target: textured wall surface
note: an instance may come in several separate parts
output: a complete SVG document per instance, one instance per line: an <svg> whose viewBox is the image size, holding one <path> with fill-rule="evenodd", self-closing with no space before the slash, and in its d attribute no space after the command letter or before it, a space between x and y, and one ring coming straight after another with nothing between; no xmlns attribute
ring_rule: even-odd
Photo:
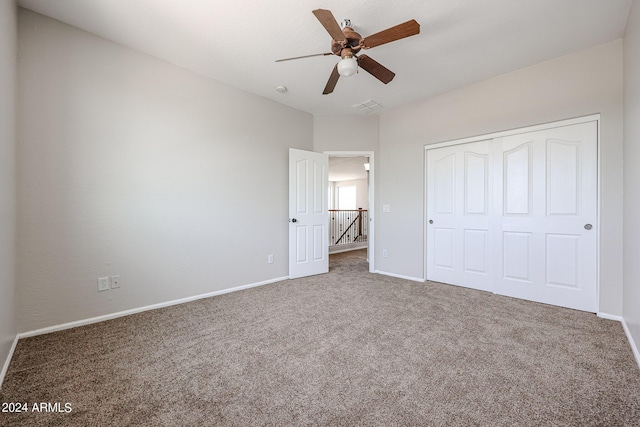
<svg viewBox="0 0 640 427"><path fill-rule="evenodd" d="M15 258L16 254L15 235L16 205L15 165L15 154L16 138L15 133L16 111L15 94L16 76L17 22L17 12L15 1L0 1L0 161L0 382L2 370L16 335L15 286Z"/></svg>
<svg viewBox="0 0 640 427"><path fill-rule="evenodd" d="M638 165L640 161L640 12L640 3L636 0L633 4L628 21L626 35L624 41L624 160L624 304L623 315L636 346L640 345L640 262L640 192L638 188L640 181L640 169Z"/></svg>
<svg viewBox="0 0 640 427"><path fill-rule="evenodd" d="M424 221L424 145L599 113L601 117L600 141L601 189L600 312L622 315L622 114L623 94L622 81L622 40L613 42L501 76L380 114L380 160L376 172L376 270L417 278L425 278ZM390 213L380 212L383 204L390 205ZM379 256L384 249L388 251L387 259Z"/></svg>
<svg viewBox="0 0 640 427"><path fill-rule="evenodd" d="M313 116L231 87L29 11L21 10L19 24L19 98L18 227L20 237L18 245L18 328L22 332L288 276L288 147L312 149ZM98 293L97 277L121 275L121 288ZM274 264L267 264L268 254L274 254Z"/></svg>

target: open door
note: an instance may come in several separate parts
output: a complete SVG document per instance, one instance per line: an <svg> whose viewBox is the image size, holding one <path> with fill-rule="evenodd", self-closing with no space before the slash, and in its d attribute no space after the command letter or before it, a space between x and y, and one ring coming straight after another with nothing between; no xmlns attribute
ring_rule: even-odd
<svg viewBox="0 0 640 427"><path fill-rule="evenodd" d="M329 268L328 245L328 199L327 195L328 183L328 155L290 148L289 155L289 278L295 278L327 273Z"/></svg>

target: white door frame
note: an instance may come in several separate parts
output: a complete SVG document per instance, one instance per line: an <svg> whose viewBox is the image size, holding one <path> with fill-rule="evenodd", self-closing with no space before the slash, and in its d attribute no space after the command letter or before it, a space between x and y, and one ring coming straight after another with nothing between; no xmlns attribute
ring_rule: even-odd
<svg viewBox="0 0 640 427"><path fill-rule="evenodd" d="M375 253L374 246L375 238L375 208L374 197L375 193L374 189L375 177L375 168L374 151L325 151L322 153L330 155L328 157L368 157L370 165L368 184L368 197L369 201L368 212L369 217L368 242L368 250L369 272L374 273L375 269L374 255Z"/></svg>
<svg viewBox="0 0 640 427"><path fill-rule="evenodd" d="M600 240L601 236L600 231L601 205L601 166L600 121L601 117L599 113L587 116L529 126L459 139L424 145L424 180L423 184L424 194L424 216L423 220L424 228L423 242L424 254L424 263L425 281L427 276L427 220L427 154L429 150L439 148L497 138L549 129L583 123L596 121L598 130L597 141L597 208L595 230L596 234L596 312L599 313L600 297Z"/></svg>

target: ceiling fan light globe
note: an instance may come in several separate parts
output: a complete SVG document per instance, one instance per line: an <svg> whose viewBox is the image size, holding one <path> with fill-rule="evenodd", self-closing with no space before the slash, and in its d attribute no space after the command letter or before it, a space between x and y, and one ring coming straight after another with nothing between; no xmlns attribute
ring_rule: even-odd
<svg viewBox="0 0 640 427"><path fill-rule="evenodd" d="M338 73L342 76L346 77L351 76L356 73L358 65L356 59L352 57L345 57L337 64Z"/></svg>

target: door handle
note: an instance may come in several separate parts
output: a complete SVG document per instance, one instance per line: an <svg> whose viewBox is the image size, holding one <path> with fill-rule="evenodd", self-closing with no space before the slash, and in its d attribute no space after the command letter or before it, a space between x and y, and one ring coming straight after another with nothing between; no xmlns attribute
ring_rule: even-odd
<svg viewBox="0 0 640 427"><path fill-rule="evenodd" d="M584 227L587 230L591 230L592 228L592 224L585 224Z"/></svg>
<svg viewBox="0 0 640 427"><path fill-rule="evenodd" d="M291 220L290 218L290 222L295 223L297 222L297 219L296 218L292 218Z"/></svg>
<svg viewBox="0 0 640 427"><path fill-rule="evenodd" d="M429 224L433 224L433 220L429 220L429 222L428 220Z"/></svg>

